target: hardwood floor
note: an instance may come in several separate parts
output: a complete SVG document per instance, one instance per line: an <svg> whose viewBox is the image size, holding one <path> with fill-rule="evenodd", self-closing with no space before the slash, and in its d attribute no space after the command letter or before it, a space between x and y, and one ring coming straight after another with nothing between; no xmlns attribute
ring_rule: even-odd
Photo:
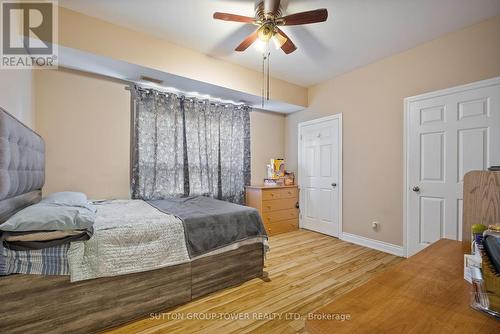
<svg viewBox="0 0 500 334"><path fill-rule="evenodd" d="M362 333L379 334L394 333L417 334L439 334L448 333L475 334L500 333L500 324L498 320L471 308L471 285L463 278L464 260L461 241L441 239L403 262L396 265L361 287L353 290L331 303L315 311L316 316L306 321L306 327L310 334L341 334ZM349 310L351 321L324 320L322 315L337 314Z"/></svg>
<svg viewBox="0 0 500 334"><path fill-rule="evenodd" d="M270 238L271 250L265 263L265 271L269 274L267 279L254 279L239 286L221 291L172 309L109 331L106 333L138 333L142 334L163 333L305 333L304 325L307 314L331 302L346 292L358 286L402 260L398 257L338 240L324 235L304 230L277 235Z"/></svg>

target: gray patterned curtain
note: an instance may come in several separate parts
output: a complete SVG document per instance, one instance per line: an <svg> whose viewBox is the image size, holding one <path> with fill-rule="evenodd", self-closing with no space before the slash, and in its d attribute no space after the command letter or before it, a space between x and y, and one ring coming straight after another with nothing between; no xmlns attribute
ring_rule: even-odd
<svg viewBox="0 0 500 334"><path fill-rule="evenodd" d="M135 100L135 117L132 180L132 198L148 199L161 198L168 196L180 196L184 194L184 170L183 161L184 157L183 150L184 146L183 133L183 119L180 106L182 100L174 94L165 94L152 90L145 90L137 89L132 92Z"/></svg>
<svg viewBox="0 0 500 334"><path fill-rule="evenodd" d="M135 111L134 142L132 176L132 197L146 200L193 195L204 195L240 204L244 203L244 187L250 183L250 131L249 108L230 104L215 103L211 101L184 97L169 93L135 87L132 92L134 99Z"/></svg>

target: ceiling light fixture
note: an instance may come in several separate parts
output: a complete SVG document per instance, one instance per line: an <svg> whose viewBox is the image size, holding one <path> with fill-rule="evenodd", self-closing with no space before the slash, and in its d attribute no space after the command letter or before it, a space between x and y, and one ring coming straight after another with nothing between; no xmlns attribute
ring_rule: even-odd
<svg viewBox="0 0 500 334"><path fill-rule="evenodd" d="M278 49L279 49L286 43L287 39L280 34L275 33L272 38L272 40L277 50Z"/></svg>
<svg viewBox="0 0 500 334"><path fill-rule="evenodd" d="M269 47L270 40L272 40L276 48L280 48L287 54L294 52L297 48L291 40L280 28L282 26L292 26L322 22L326 21L328 17L328 13L327 9L319 9L283 16L282 17L281 0L262 0L255 6L255 16L251 17L219 12L214 13L213 18L220 20L237 22L256 25L258 28L238 45L235 50L240 52L245 51L252 43L262 54L262 74L263 78L262 99L262 107L264 107L264 101L270 99L270 81L269 58L270 54Z"/></svg>
<svg viewBox="0 0 500 334"><path fill-rule="evenodd" d="M265 53L268 49L268 42L265 42L259 39L254 43L254 48L261 53Z"/></svg>

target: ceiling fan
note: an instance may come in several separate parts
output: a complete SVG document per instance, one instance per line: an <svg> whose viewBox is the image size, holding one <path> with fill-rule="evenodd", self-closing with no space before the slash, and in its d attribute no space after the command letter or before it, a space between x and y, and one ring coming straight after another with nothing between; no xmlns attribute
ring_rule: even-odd
<svg viewBox="0 0 500 334"><path fill-rule="evenodd" d="M266 43L272 39L278 48L280 48L287 54L294 52L297 48L291 40L279 27L282 26L288 26L308 24L322 22L326 21L328 17L328 13L327 9L320 9L282 16L280 5L280 0L262 0L256 7L255 17L251 17L219 12L214 13L213 18L221 20L239 22L247 24L253 24L259 27L234 49L241 52L245 50L258 39Z"/></svg>

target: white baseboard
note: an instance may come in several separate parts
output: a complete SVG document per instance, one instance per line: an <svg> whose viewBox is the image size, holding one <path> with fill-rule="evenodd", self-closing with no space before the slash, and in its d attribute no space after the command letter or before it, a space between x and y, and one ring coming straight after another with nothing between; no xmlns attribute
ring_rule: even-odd
<svg viewBox="0 0 500 334"><path fill-rule="evenodd" d="M340 239L349 242L362 246L370 248L391 254L402 257L404 256L404 250L402 246L400 246L380 241L360 236L344 232L343 232Z"/></svg>

